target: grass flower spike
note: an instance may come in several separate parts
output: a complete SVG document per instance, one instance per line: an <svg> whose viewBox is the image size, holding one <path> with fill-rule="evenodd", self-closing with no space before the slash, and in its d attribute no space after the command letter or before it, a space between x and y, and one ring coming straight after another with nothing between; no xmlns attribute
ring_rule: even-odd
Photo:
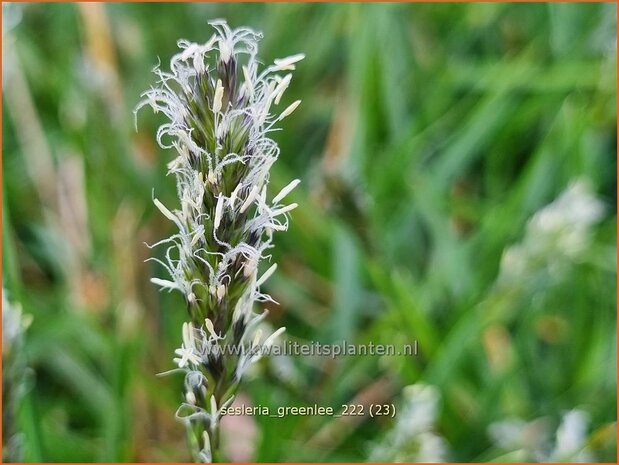
<svg viewBox="0 0 619 465"><path fill-rule="evenodd" d="M230 29L226 22L220 20L209 23L216 29L214 35L204 44L179 41L180 52L171 59L170 71L154 70L159 79L158 86L146 91L136 111L147 105L170 120L158 128L157 139L161 147L176 149L177 157L168 164L169 172L175 175L180 206L173 210L154 198L157 209L179 229L174 235L155 244L166 247L165 260L159 262L169 273L168 277L151 279L160 289L180 291L185 298L189 320L181 327L182 345L176 350L174 361L185 376L184 400L176 415L187 424L195 460L206 462L218 459L220 410L232 402L245 370L260 357L260 350L285 329L281 328L268 338L255 337L255 327L266 315L254 313L254 303L273 300L260 288L276 269L275 263L260 275L260 265L272 243L273 232L287 230L289 214L298 204L285 204L285 197L300 183L296 179L269 200L269 170L280 154L278 146L269 136L275 125L294 111L301 101L296 101L285 108L276 110L291 79L290 73L304 56L300 54L275 61L273 65L261 69L257 57L259 34L248 28Z"/></svg>
<svg viewBox="0 0 619 465"><path fill-rule="evenodd" d="M21 305L8 299L7 292L3 286L2 293L2 426L2 458L4 463L11 462L21 462L24 458L24 452L23 435L18 429L17 421L20 401L25 394L31 381L31 372L26 363L25 342L25 333L32 320L31 315L23 315Z"/></svg>

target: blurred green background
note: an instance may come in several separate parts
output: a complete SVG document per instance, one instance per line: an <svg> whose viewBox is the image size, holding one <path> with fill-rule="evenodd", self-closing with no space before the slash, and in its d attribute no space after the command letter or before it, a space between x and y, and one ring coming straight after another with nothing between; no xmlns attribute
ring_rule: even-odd
<svg viewBox="0 0 619 465"><path fill-rule="evenodd" d="M172 156L156 146L153 137L161 116L140 112L136 134L132 112L143 91L156 81L150 71L160 58L165 70L180 37L203 43L213 34L206 20L223 17L234 27L246 25L264 32L260 55L265 62L304 51L283 106L302 98L303 104L274 136L282 150L272 176L273 192L297 176L304 182L291 197L301 206L293 212L290 231L277 235L274 258L281 266L266 288L281 305L270 307L270 323L287 327L287 337L300 341L406 344L418 340L419 356L266 359L244 382L241 396L247 404L272 406L395 403L396 419L360 417L229 417L224 420L226 449L231 460L316 461L421 460L429 450L439 461L616 460L616 5L610 4L3 4L3 263L3 283L10 301L33 317L22 348L29 371L10 428L21 432L22 461L189 461L183 429L174 419L183 377L156 378L154 374L170 369L185 313L181 295L159 293L148 279L162 275L145 245L171 234L171 226L151 203L153 192L169 206L175 205L175 186L165 167ZM410 384L426 385L425 395L402 389Z"/></svg>

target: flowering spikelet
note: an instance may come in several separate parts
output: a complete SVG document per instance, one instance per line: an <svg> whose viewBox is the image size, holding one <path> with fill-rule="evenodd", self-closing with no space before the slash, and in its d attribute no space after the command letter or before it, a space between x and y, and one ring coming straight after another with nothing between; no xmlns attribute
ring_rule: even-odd
<svg viewBox="0 0 619 465"><path fill-rule="evenodd" d="M528 422L516 417L511 417L492 423L488 428L488 434L495 446L500 452L503 457L505 452L509 452L511 456L522 462L544 462L583 463L596 461L588 440L589 413L579 409L573 409L564 413L556 430L552 426L549 418L541 417Z"/></svg>
<svg viewBox="0 0 619 465"><path fill-rule="evenodd" d="M291 80L289 72L304 57L301 53L275 62L261 70L256 56L261 35L247 28L231 30L223 20L210 22L216 31L204 45L179 40L180 52L171 59L170 72L154 69L160 84L144 93L136 111L147 104L156 112L162 113L170 120L158 128L157 139L162 148L175 148L179 155L167 166L176 178L180 208L172 210L155 198L154 203L163 215L177 226L179 232L157 244L167 247L162 265L169 272L170 278L153 278L152 282L163 289L180 291L184 295L190 319L182 327L182 344L173 360L185 374L185 400L176 415L188 425L196 460L207 462L217 458L219 411L231 403L244 371L260 357L259 349L270 339L254 341L254 329L266 314L254 314L253 303L272 299L259 288L275 270L275 265L258 277L259 264L271 246L273 232L287 230L289 214L298 204L282 205L282 201L298 183L296 179L268 201L269 170L279 155L279 147L268 135L277 123L294 111L300 102L296 101L286 108L274 111ZM282 327L273 334L282 334Z"/></svg>
<svg viewBox="0 0 619 465"><path fill-rule="evenodd" d="M560 274L573 262L578 261L591 245L595 225L604 218L605 207L601 200L597 197L586 179L576 179L552 202L535 213L528 222L523 241L506 249L502 257L499 276L502 281L532 279L542 270L547 270L553 274Z"/></svg>
<svg viewBox="0 0 619 465"><path fill-rule="evenodd" d="M439 408L440 394L435 386L419 383L407 386L403 390L403 403L398 412L395 425L387 434L383 441L375 446L371 452L369 460L373 462L408 462L427 463L446 462L448 454L448 445L444 438L435 431Z"/></svg>

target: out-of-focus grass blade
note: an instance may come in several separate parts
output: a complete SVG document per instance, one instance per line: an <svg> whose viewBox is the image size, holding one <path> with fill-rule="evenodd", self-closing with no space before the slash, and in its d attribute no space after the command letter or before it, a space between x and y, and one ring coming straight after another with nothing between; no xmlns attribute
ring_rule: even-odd
<svg viewBox="0 0 619 465"><path fill-rule="evenodd" d="M42 462L49 459L44 446L43 432L41 426L40 412L38 410L38 404L35 393L31 391L24 396L19 414L20 426L23 427L24 437L24 455L23 460L26 462ZM5 447L8 445L2 445Z"/></svg>
<svg viewBox="0 0 619 465"><path fill-rule="evenodd" d="M452 139L447 141L447 147L430 170L436 183L443 188L458 174L466 170L477 158L482 156L484 148L489 144L493 136L503 125L508 123L509 117L515 106L515 101L503 92L499 92L483 98L469 117L466 118L466 122L459 127Z"/></svg>
<svg viewBox="0 0 619 465"><path fill-rule="evenodd" d="M329 340L351 342L353 335L357 333L358 319L363 290L360 280L360 254L357 243L347 230L341 228L336 228L333 238L334 242L333 270L335 270L334 277L334 311L331 321L327 326L330 335Z"/></svg>
<svg viewBox="0 0 619 465"><path fill-rule="evenodd" d="M5 193L5 189L3 185L2 212L2 259L3 285L10 289L12 294L12 298L20 301L21 281L17 259L15 243L11 227L12 223L9 213L9 208Z"/></svg>

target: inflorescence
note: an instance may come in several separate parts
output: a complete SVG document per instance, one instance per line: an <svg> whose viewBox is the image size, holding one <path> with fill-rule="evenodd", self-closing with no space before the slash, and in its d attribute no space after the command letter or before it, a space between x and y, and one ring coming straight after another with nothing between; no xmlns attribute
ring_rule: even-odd
<svg viewBox="0 0 619 465"><path fill-rule="evenodd" d="M298 204L283 204L284 198L298 185L299 180L292 181L270 200L267 191L270 168L279 156L279 146L268 136L280 121L292 113L299 104L299 99L279 112L275 111L291 81L294 65L305 57L301 54L278 60L262 69L257 58L258 45L261 35L248 28L230 29L224 20L210 22L216 31L205 44L178 41L181 52L171 59L169 73L155 67L158 84L142 94L143 99L135 110L148 105L157 113L163 113L169 121L158 128L157 141L161 147L175 149L178 154L168 165L169 173L175 174L180 208L172 210L154 197L154 204L179 230L173 235L152 246L166 246L165 260L156 260L169 272L169 277L150 279L162 289L180 291L185 299L190 320L182 325L182 346L176 350L176 371L185 372L184 399L176 415L188 425L195 460L207 462L217 459L219 440L219 411L231 404L244 372L286 328L280 328L263 340L257 326L267 313L254 313L253 303L273 300L260 289L277 268L275 263L259 276L259 265L272 245L273 232L288 229L288 215ZM238 351L219 350L226 345L237 347Z"/></svg>

